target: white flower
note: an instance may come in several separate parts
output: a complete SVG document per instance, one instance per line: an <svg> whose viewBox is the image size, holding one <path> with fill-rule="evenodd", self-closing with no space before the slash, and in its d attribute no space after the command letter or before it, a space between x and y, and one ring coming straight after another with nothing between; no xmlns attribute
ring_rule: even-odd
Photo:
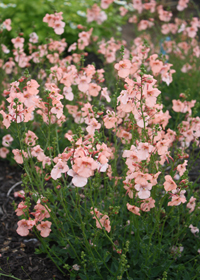
<svg viewBox="0 0 200 280"><path fill-rule="evenodd" d="M72 22L69 23L69 24L72 29L77 29L77 25Z"/></svg>
<svg viewBox="0 0 200 280"><path fill-rule="evenodd" d="M82 11L78 10L77 13L78 15L82 17L86 17L86 13Z"/></svg>
<svg viewBox="0 0 200 280"><path fill-rule="evenodd" d="M114 3L120 5L127 5L127 2L126 1L114 0Z"/></svg>
<svg viewBox="0 0 200 280"><path fill-rule="evenodd" d="M64 5L69 6L71 6L71 3L67 2L64 2Z"/></svg>
<svg viewBox="0 0 200 280"><path fill-rule="evenodd" d="M72 266L73 269L77 271L80 269L80 266L76 264Z"/></svg>

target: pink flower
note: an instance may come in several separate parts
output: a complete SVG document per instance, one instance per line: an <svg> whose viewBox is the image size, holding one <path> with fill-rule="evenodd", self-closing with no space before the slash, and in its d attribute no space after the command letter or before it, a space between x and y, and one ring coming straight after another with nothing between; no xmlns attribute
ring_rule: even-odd
<svg viewBox="0 0 200 280"><path fill-rule="evenodd" d="M135 183L137 184L144 185L148 185L148 180L151 180L152 176L150 174L146 173L138 172L134 172L133 174L132 172L132 177L135 178Z"/></svg>
<svg viewBox="0 0 200 280"><path fill-rule="evenodd" d="M180 112L184 113L187 112L187 108L184 104L184 103L179 100L172 100L173 105L172 108L175 112Z"/></svg>
<svg viewBox="0 0 200 280"><path fill-rule="evenodd" d="M23 201L19 203L17 209L15 211L17 216L20 216L25 214L26 213L22 210L27 208L27 204L26 206L24 201Z"/></svg>
<svg viewBox="0 0 200 280"><path fill-rule="evenodd" d="M43 151L40 146L41 145L38 145L32 148L31 149L31 155L35 157L37 157L38 161L42 161L41 162L45 159L45 155Z"/></svg>
<svg viewBox="0 0 200 280"><path fill-rule="evenodd" d="M117 68L118 72L118 76L122 78L126 78L130 73L131 63L128 59L125 59L121 60L118 64L117 62L114 66L116 70Z"/></svg>
<svg viewBox="0 0 200 280"><path fill-rule="evenodd" d="M183 11L186 7L187 9L187 5L189 2L189 0L179 0L177 7L178 12L179 11Z"/></svg>
<svg viewBox="0 0 200 280"><path fill-rule="evenodd" d="M9 58L9 62L8 60L3 66L4 71L5 69L6 74L11 74L15 65L15 61L14 63L13 58Z"/></svg>
<svg viewBox="0 0 200 280"><path fill-rule="evenodd" d="M86 156L84 156L80 158L76 158L74 161L73 169L78 175L86 178L90 177L94 175L94 170L98 168L98 166L97 162L93 161L95 160L91 158Z"/></svg>
<svg viewBox="0 0 200 280"><path fill-rule="evenodd" d="M164 187L167 192L170 191L175 190L177 187L176 183L175 183L170 175L166 175L165 178L165 180Z"/></svg>
<svg viewBox="0 0 200 280"><path fill-rule="evenodd" d="M14 139L12 137L10 134L5 135L2 139L2 145L6 147L9 147Z"/></svg>
<svg viewBox="0 0 200 280"><path fill-rule="evenodd" d="M11 25L11 19L7 19L2 23L5 28L9 31L12 29L10 25Z"/></svg>
<svg viewBox="0 0 200 280"><path fill-rule="evenodd" d="M192 67L189 63L185 63L187 64L184 64L182 68L181 67L181 71L184 73L186 73L193 68Z"/></svg>
<svg viewBox="0 0 200 280"><path fill-rule="evenodd" d="M17 230L16 230L19 235L22 236L27 236L29 233L29 229L33 228L32 227L29 223L29 221L24 219L21 220L17 222L18 226Z"/></svg>
<svg viewBox="0 0 200 280"><path fill-rule="evenodd" d="M24 38L18 37L11 39L11 41L14 45L15 49L19 49L17 48L22 49L23 49L24 42Z"/></svg>
<svg viewBox="0 0 200 280"><path fill-rule="evenodd" d="M106 215L105 215L98 221L96 218L96 224L97 228L103 229L102 228L102 226L106 228L104 229L108 232L110 232L111 229L109 217Z"/></svg>
<svg viewBox="0 0 200 280"><path fill-rule="evenodd" d="M111 97L110 99L109 93L107 87L104 87L103 89L102 87L101 96L105 98L108 103L111 102Z"/></svg>
<svg viewBox="0 0 200 280"><path fill-rule="evenodd" d="M140 142L137 147L137 155L140 160L146 160L149 156L153 150L154 148L153 146L148 143L144 143Z"/></svg>
<svg viewBox="0 0 200 280"><path fill-rule="evenodd" d="M89 84L91 80L90 78L85 76L81 76L78 80L77 78L78 88L81 92L85 93L87 92L89 88Z"/></svg>
<svg viewBox="0 0 200 280"><path fill-rule="evenodd" d="M103 9L107 9L109 6L114 0L101 0L101 8Z"/></svg>
<svg viewBox="0 0 200 280"><path fill-rule="evenodd" d="M95 129L99 129L101 128L101 124L99 123L98 122L95 118L92 118L89 122L87 129L86 127L87 132L91 135L94 135Z"/></svg>
<svg viewBox="0 0 200 280"><path fill-rule="evenodd" d="M151 197L149 198L144 200L142 204L140 205L140 209L145 212L151 211L150 210L150 209L155 207L155 200Z"/></svg>
<svg viewBox="0 0 200 280"><path fill-rule="evenodd" d="M21 191L14 192L14 197L26 198L25 197L25 192L23 190L19 190Z"/></svg>
<svg viewBox="0 0 200 280"><path fill-rule="evenodd" d="M177 169L179 173L180 176L182 176L186 170L187 162L189 161L185 160L183 164L179 164L177 167Z"/></svg>
<svg viewBox="0 0 200 280"><path fill-rule="evenodd" d="M43 221L38 225L36 227L40 232L41 230L40 234L42 237L46 237L49 236L49 235L51 231L51 230L50 228L52 223L48 221Z"/></svg>
<svg viewBox="0 0 200 280"><path fill-rule="evenodd" d="M11 119L12 119L10 115L5 113L3 110L0 110L0 114L2 114L3 118L3 124L8 130L9 125L10 127Z"/></svg>
<svg viewBox="0 0 200 280"><path fill-rule="evenodd" d="M23 164L23 160L24 156L26 159L28 156L28 154L26 152L22 151L22 152L18 149L13 149L12 152L13 152L15 161L20 164ZM22 155L23 153L23 157Z"/></svg>
<svg viewBox="0 0 200 280"><path fill-rule="evenodd" d="M100 213L101 212L96 209L98 208L94 208L94 211L90 211L91 214L95 216L94 219L96 219L96 217L98 218L102 217L100 216L104 214ZM90 208L93 209L93 207ZM95 213L95 214L94 215L94 213Z"/></svg>
<svg viewBox="0 0 200 280"><path fill-rule="evenodd" d="M39 138L35 135L35 133L29 130L28 131L25 135L26 135L25 140L24 140L26 144L30 146L34 146L36 144L36 140Z"/></svg>
<svg viewBox="0 0 200 280"><path fill-rule="evenodd" d="M191 224L190 224L189 228L190 228L192 233L195 234L195 233L199 233L199 228L195 227Z"/></svg>
<svg viewBox="0 0 200 280"><path fill-rule="evenodd" d="M72 101L74 99L74 95L72 91L72 88L70 87L64 87L63 89L63 93L65 97L65 99L70 100L68 101Z"/></svg>
<svg viewBox="0 0 200 280"><path fill-rule="evenodd" d="M104 122L104 124L107 129L114 128L116 127L117 122L117 118L115 117L115 113L112 111L111 113L108 109L107 111L107 115L105 115L103 120Z"/></svg>
<svg viewBox="0 0 200 280"><path fill-rule="evenodd" d="M90 83L89 86L89 90L88 88L89 95L94 96L94 97L98 96L99 92L101 89L101 87L94 83Z"/></svg>
<svg viewBox="0 0 200 280"><path fill-rule="evenodd" d="M186 199L184 195L185 191L186 190L182 191L181 190L180 194L172 194L172 198L170 202L168 202L168 206L177 206L181 204L181 203L185 203L186 201Z"/></svg>
<svg viewBox="0 0 200 280"><path fill-rule="evenodd" d="M154 60L158 57L157 54L153 55L151 55L150 58L150 63L151 69L153 73L153 75L158 75L156 74L160 73L161 70L163 66L163 62L159 60Z"/></svg>
<svg viewBox="0 0 200 280"><path fill-rule="evenodd" d="M70 46L68 49L68 52L71 52L73 49L75 51L77 47L77 43L76 42L71 45Z"/></svg>
<svg viewBox="0 0 200 280"><path fill-rule="evenodd" d="M138 11L139 14L142 12L143 8L142 0L135 0L131 1L133 2L133 8Z"/></svg>
<svg viewBox="0 0 200 280"><path fill-rule="evenodd" d="M67 174L68 174L68 175L73 177L72 182L74 186L79 187L83 187L87 184L88 180L88 179L82 176L80 176L75 172L71 169L70 169Z"/></svg>
<svg viewBox="0 0 200 280"><path fill-rule="evenodd" d="M196 26L191 26L186 28L186 32L187 32L189 37L192 38L194 38L196 36L198 29Z"/></svg>
<svg viewBox="0 0 200 280"><path fill-rule="evenodd" d="M49 212L51 212L51 211L46 205L46 207L41 204L38 201L37 205L35 205L34 209L37 211L35 212L30 213L34 216L35 216L35 220L37 221L41 221L46 218L49 218L50 216Z"/></svg>
<svg viewBox="0 0 200 280"><path fill-rule="evenodd" d="M195 198L192 196L186 206L186 207L190 209L189 213L193 212L195 208L196 204L195 200L196 202L196 198Z"/></svg>
<svg viewBox="0 0 200 280"><path fill-rule="evenodd" d="M139 192L137 194L140 199L145 199L149 198L151 193L150 192L151 188L152 190L152 184L150 183L148 183L144 185L142 184L137 184L133 187Z"/></svg>
<svg viewBox="0 0 200 280"><path fill-rule="evenodd" d="M30 37L29 42L33 43L37 43L38 41L38 35L34 32L33 32L28 36Z"/></svg>
<svg viewBox="0 0 200 280"><path fill-rule="evenodd" d="M129 203L125 204L127 205L127 209L133 213L140 216L140 212L139 214L140 208L133 205L130 205Z"/></svg>
<svg viewBox="0 0 200 280"><path fill-rule="evenodd" d="M11 51L3 44L1 44L2 50L2 51L7 54Z"/></svg>
<svg viewBox="0 0 200 280"><path fill-rule="evenodd" d="M9 153L9 150L7 148L3 147L1 148L0 149L0 157L2 158L6 158L8 153Z"/></svg>
<svg viewBox="0 0 200 280"><path fill-rule="evenodd" d="M61 177L62 175L62 173L66 173L69 169L68 165L60 159L58 159L58 161L56 165L54 167L51 172L51 177L55 180Z"/></svg>
<svg viewBox="0 0 200 280"><path fill-rule="evenodd" d="M60 34L64 33L65 22L59 21L55 21L54 24L54 32L59 35L62 35Z"/></svg>

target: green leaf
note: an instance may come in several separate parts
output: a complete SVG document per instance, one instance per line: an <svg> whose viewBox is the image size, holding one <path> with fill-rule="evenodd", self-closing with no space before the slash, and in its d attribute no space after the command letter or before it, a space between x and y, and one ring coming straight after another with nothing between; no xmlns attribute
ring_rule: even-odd
<svg viewBox="0 0 200 280"><path fill-rule="evenodd" d="M81 279L82 280L87 280L88 278L88 277L81 273L78 274L78 275Z"/></svg>
<svg viewBox="0 0 200 280"><path fill-rule="evenodd" d="M113 260L112 264L111 265L111 272L113 272L113 273L117 272L117 271L119 267L119 262L117 260Z"/></svg>

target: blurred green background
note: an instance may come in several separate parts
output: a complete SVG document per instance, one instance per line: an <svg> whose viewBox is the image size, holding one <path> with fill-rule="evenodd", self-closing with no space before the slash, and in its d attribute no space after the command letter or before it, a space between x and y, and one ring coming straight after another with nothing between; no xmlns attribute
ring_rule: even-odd
<svg viewBox="0 0 200 280"><path fill-rule="evenodd" d="M61 36L63 38L70 44L76 41L78 37L79 29L77 29L77 24L81 24L87 27L87 29L93 27L94 29L93 35L99 36L100 40L102 37L107 38L112 36L114 31L116 35L120 35L119 28L126 20L119 15L119 5L115 4L110 5L108 9L104 10L107 15L107 19L101 26L96 22L87 23L87 9L92 7L95 2L99 7L101 2L102 1L86 0L67 0L69 1L61 0L32 0L34 1L26 0L1 0L0 7L0 24L9 17L12 21L12 29L10 32L6 32L6 36L4 36L4 44L11 46L10 39L17 37L20 32L24 33L25 40L28 41L30 32L36 32L39 37L39 43L46 43L45 38L51 36L52 39L61 38L59 36L55 34L52 28L48 27L47 23L42 22L46 13L51 14L55 12L63 12L63 20L66 22L65 31Z"/></svg>

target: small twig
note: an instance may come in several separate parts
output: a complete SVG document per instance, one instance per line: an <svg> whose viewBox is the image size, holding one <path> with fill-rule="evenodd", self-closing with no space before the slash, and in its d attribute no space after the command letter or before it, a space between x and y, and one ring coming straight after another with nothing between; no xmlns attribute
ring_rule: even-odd
<svg viewBox="0 0 200 280"><path fill-rule="evenodd" d="M20 279L15 277L11 275L7 275L2 273L0 273L0 276L3 276L8 277L13 279L20 280Z"/></svg>
<svg viewBox="0 0 200 280"><path fill-rule="evenodd" d="M23 183L21 182L23 181L20 181L18 182L11 187L7 193L7 197L8 197L13 189L17 186Z"/></svg>

